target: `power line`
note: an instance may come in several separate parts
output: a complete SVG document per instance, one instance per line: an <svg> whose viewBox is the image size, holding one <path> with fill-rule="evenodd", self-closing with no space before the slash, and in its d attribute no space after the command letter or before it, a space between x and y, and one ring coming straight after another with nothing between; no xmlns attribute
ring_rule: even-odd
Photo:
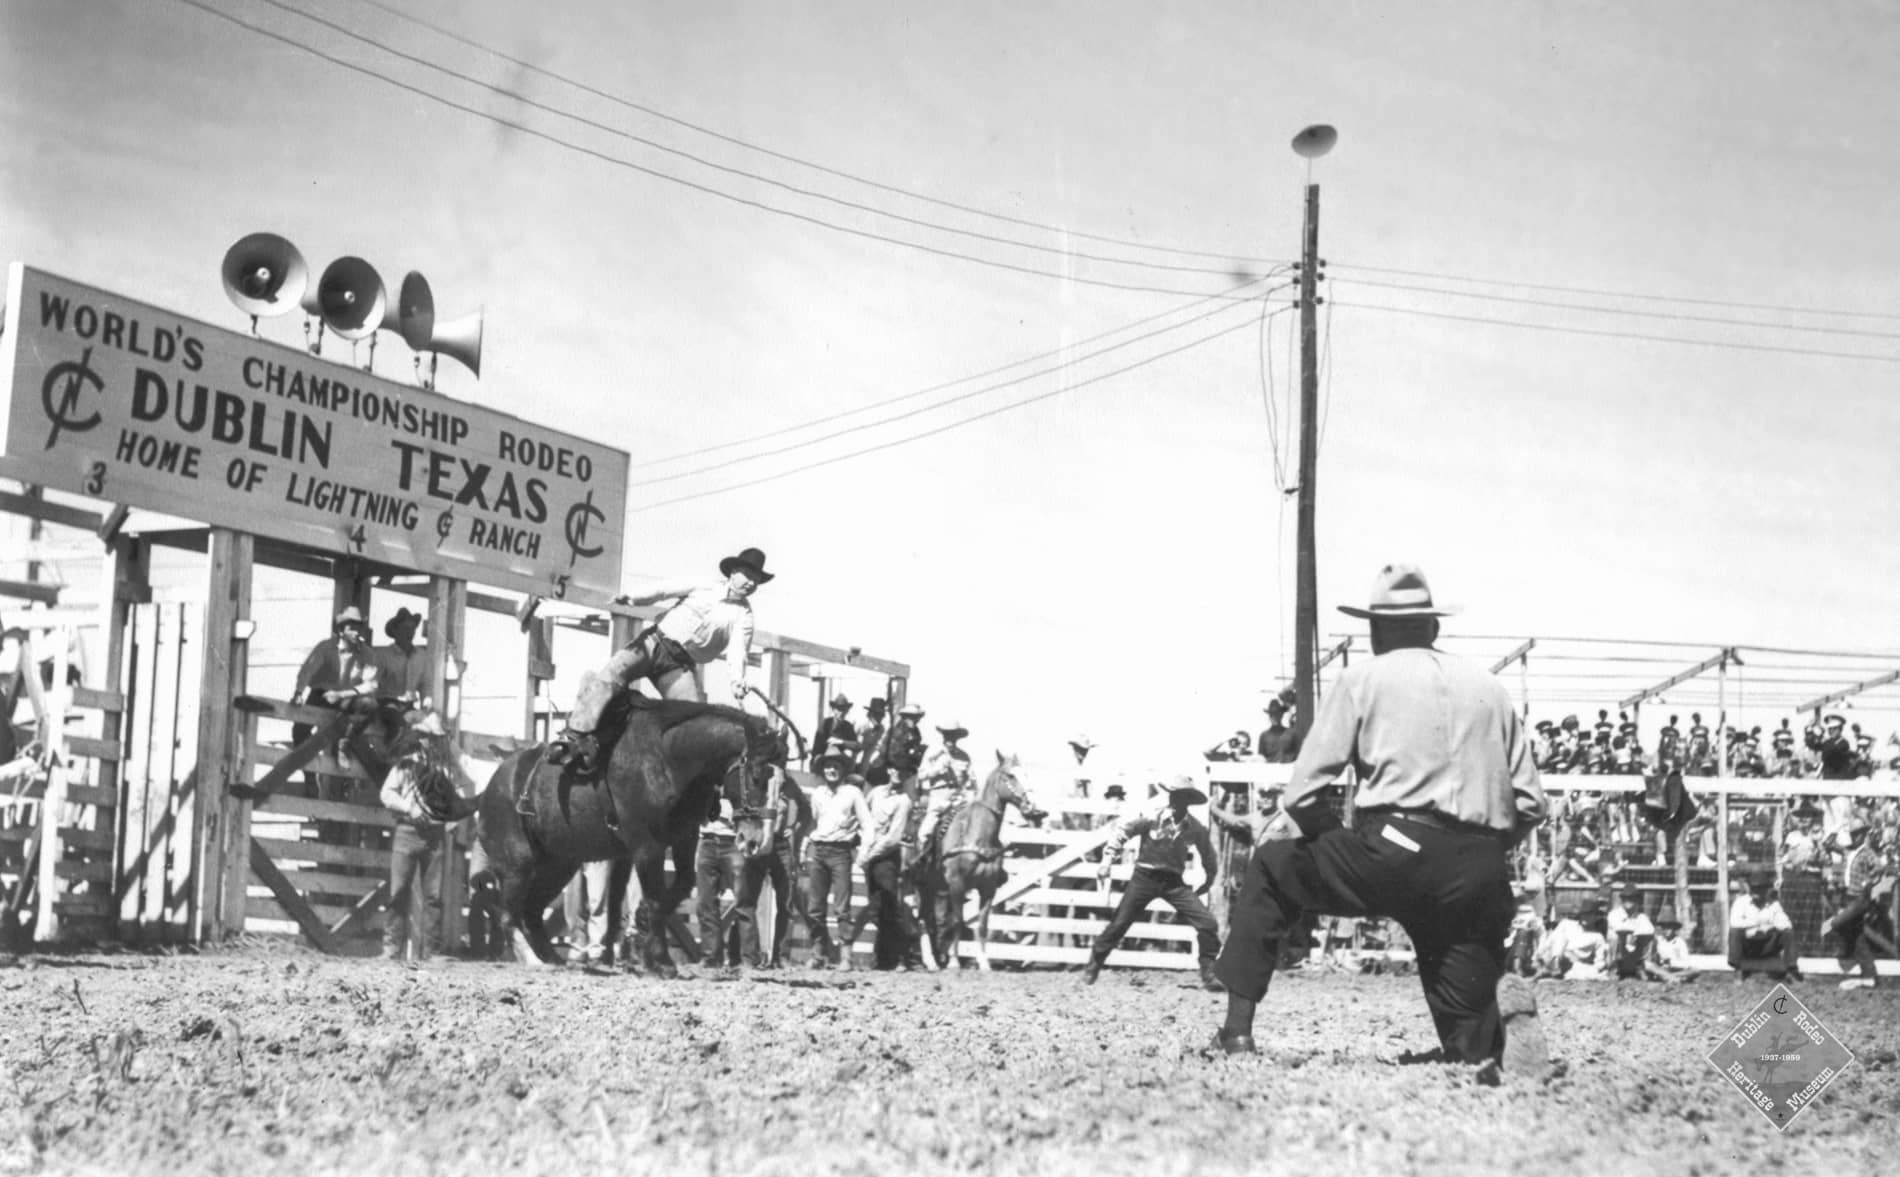
<svg viewBox="0 0 1900 1177"><path fill-rule="evenodd" d="M637 514L663 507L760 485L826 466L918 441L1125 374L1253 326L1250 318L1210 334L1106 372L919 433L870 446L729 486L706 490L629 508L628 514Z"/></svg>
<svg viewBox="0 0 1900 1177"><path fill-rule="evenodd" d="M1650 311L1466 291L1448 290L1435 287L1361 279L1344 279L1348 284L1445 296L1587 312L1676 321L1749 327L1759 330L1785 331L1882 339L1900 339L1900 333L1819 326L1768 323L1733 318ZM1336 286L1342 280L1334 279Z"/></svg>
<svg viewBox="0 0 1900 1177"><path fill-rule="evenodd" d="M553 105L408 52L280 0L260 0L267 5L319 25L392 56L536 109L718 172L763 184L809 199L821 201L920 228L1067 258L1173 272L1232 275L1234 263L1219 268L1127 259L1022 241L905 215L782 181L753 171L724 164Z"/></svg>
<svg viewBox="0 0 1900 1177"><path fill-rule="evenodd" d="M1525 289L1665 303L1674 303L1821 316L1891 320L1900 321L1900 313L1817 308L1682 296L1671 296L1646 293L1527 282L1504 279L1485 278L1329 261L1330 268L1477 284L1515 287Z"/></svg>
<svg viewBox="0 0 1900 1177"><path fill-rule="evenodd" d="M697 468L630 482L629 488L649 486L714 472L747 462L780 456L864 431L902 421L992 392L1022 384L1040 377L1064 372L1075 362L1086 361L1155 337L1169 333L1233 310L1232 304L1218 306L1177 324L1159 328L1108 346L1072 361L1063 362L870 422L845 427L827 434L756 453L742 455Z"/></svg>
<svg viewBox="0 0 1900 1177"><path fill-rule="evenodd" d="M1855 353L1728 341L1709 340L1516 321L1384 305L1334 301L1333 306L1418 316L1446 320L1591 336L1699 346L1724 349L1891 363L1900 363L1900 356Z"/></svg>
<svg viewBox="0 0 1900 1177"><path fill-rule="evenodd" d="M895 195L976 216L1056 234L1097 242L1181 256L1224 259L1231 264L1282 265L1285 259L1237 257L1232 254L1173 247L1096 234L1021 218L951 201L885 183L739 138L595 87L571 77L524 60L467 37L455 31L411 15L379 0L362 0L365 4L527 71L543 76L629 109L709 137L778 160Z"/></svg>
<svg viewBox="0 0 1900 1177"><path fill-rule="evenodd" d="M174 0L182 4L355 73L369 77L426 100L592 158L737 204L861 239L879 241L939 257L955 259L1016 273L1102 288L1185 297L1230 297L1204 291L1127 283L1039 269L950 250L845 225L732 193L600 151L516 121L484 111L329 53L287 35L260 26L198 0Z"/></svg>
<svg viewBox="0 0 1900 1177"><path fill-rule="evenodd" d="M1212 299L1233 295L1247 287L1269 279L1274 275L1270 274L1238 285L1219 294L1209 296L1139 319L1068 345L1027 356L974 374L748 437L714 444L634 464L634 469L644 469L723 450L769 440L986 378L1020 366L1067 353L1072 348L1083 347L1126 331L1182 313ZM1262 303L1268 296L1285 287L1275 287L1260 293Z"/></svg>

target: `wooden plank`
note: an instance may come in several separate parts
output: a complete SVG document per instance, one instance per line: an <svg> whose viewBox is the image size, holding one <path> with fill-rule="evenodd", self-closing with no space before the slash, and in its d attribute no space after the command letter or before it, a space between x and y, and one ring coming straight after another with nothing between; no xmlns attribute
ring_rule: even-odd
<svg viewBox="0 0 1900 1177"><path fill-rule="evenodd" d="M280 907L288 914L314 946L326 954L334 954L336 949L325 922L303 898L272 860L266 840L251 837L249 859L250 872L268 887Z"/></svg>
<svg viewBox="0 0 1900 1177"><path fill-rule="evenodd" d="M97 851L109 853L113 848L115 838L111 829L101 830L80 829L75 827L61 827L58 835L61 846L66 848Z"/></svg>
<svg viewBox="0 0 1900 1177"><path fill-rule="evenodd" d="M67 751L74 756L81 756L103 761L118 762L122 759L123 752L119 741L79 736L67 736L66 741Z"/></svg>
<svg viewBox="0 0 1900 1177"><path fill-rule="evenodd" d="M379 806L369 806L320 800L283 794L270 794L256 802L255 810L258 814L273 815L287 815L383 828L393 827L397 820L395 813Z"/></svg>
<svg viewBox="0 0 1900 1177"><path fill-rule="evenodd" d="M62 896L54 901L53 906L62 917L66 916L100 918L108 916L113 912L110 898L101 894L90 896Z"/></svg>
<svg viewBox="0 0 1900 1177"><path fill-rule="evenodd" d="M65 801L69 804L83 804L108 809L115 807L118 799L115 791L92 786L68 784L65 793ZM22 789L18 795L24 801L41 799L45 793L45 782L35 781Z"/></svg>
<svg viewBox="0 0 1900 1177"><path fill-rule="evenodd" d="M245 904L247 928L260 921L297 925L296 918L273 897L248 896ZM306 904L311 912L327 926L346 917L352 909L340 905L322 904ZM380 931L383 917L382 908L376 908L353 926L352 934L366 934Z"/></svg>
<svg viewBox="0 0 1900 1177"><path fill-rule="evenodd" d="M1095 936L1106 926L1106 919L1068 919L1056 917L999 914L992 911L990 925L993 939L998 932L1031 933L1056 933ZM1185 924L1167 924L1144 922L1133 925L1126 935L1127 940L1142 939L1192 943L1196 942L1196 934L1193 928ZM1166 911L1166 904L1157 904Z"/></svg>
<svg viewBox="0 0 1900 1177"><path fill-rule="evenodd" d="M55 875L62 879L95 883L110 883L113 878L112 863L102 860L84 861L66 860L55 864Z"/></svg>
<svg viewBox="0 0 1900 1177"><path fill-rule="evenodd" d="M114 713L122 712L124 708L124 696L118 691L96 689L78 685L72 692L72 700L75 707Z"/></svg>
<svg viewBox="0 0 1900 1177"><path fill-rule="evenodd" d="M270 764L269 772L252 782L233 782L229 788L236 797L252 800L265 796L283 787L294 773L317 760L327 744L342 732L349 719L347 715L337 712L325 712L323 722L293 749L282 753L252 741L247 751L252 762ZM358 775L341 769L332 775Z"/></svg>
<svg viewBox="0 0 1900 1177"><path fill-rule="evenodd" d="M1083 947L1058 947L1035 944L1017 944L1001 941L992 936L986 949L991 961L1010 961L1080 966L1089 960L1090 949ZM1197 955L1192 952L1135 951L1118 949L1109 959L1109 968L1125 967L1187 971L1198 968ZM957 955L962 959L975 960L975 940L958 942Z"/></svg>
<svg viewBox="0 0 1900 1177"><path fill-rule="evenodd" d="M26 600L50 606L57 605L62 586L40 582L0 579L0 596Z"/></svg>
<svg viewBox="0 0 1900 1177"><path fill-rule="evenodd" d="M284 783L299 770L307 770L319 775L345 777L356 780L370 780L365 771L353 763L346 764L326 753L293 763L290 768L268 773L251 787L261 793L273 793L282 788ZM278 768L286 760L298 755L299 749L279 747L271 744L253 743L250 750L253 767Z"/></svg>
<svg viewBox="0 0 1900 1177"><path fill-rule="evenodd" d="M0 492L0 513L12 514L89 531L96 532L103 520L102 514L49 501L39 497L11 492Z"/></svg>
<svg viewBox="0 0 1900 1177"><path fill-rule="evenodd" d="M374 890L386 881L367 875L347 875L308 869L284 869L285 877L305 896L316 894L349 896L355 898Z"/></svg>
<svg viewBox="0 0 1900 1177"><path fill-rule="evenodd" d="M331 935L339 937L360 934L369 930L370 917L386 910L390 887L386 877L373 889L362 896L339 917L333 919L330 928Z"/></svg>
<svg viewBox="0 0 1900 1177"><path fill-rule="evenodd" d="M261 718L272 718L321 728L342 713L330 708L299 704L252 694L243 694L234 699L233 705L236 709L257 715Z"/></svg>
<svg viewBox="0 0 1900 1177"><path fill-rule="evenodd" d="M391 855L389 851L330 845L312 841L293 841L253 837L252 843L263 848L270 858L348 866L388 871Z"/></svg>

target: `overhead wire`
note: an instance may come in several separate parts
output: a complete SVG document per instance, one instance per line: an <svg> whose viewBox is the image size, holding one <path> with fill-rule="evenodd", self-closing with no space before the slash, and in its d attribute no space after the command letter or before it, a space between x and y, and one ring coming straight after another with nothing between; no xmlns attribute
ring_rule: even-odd
<svg viewBox="0 0 1900 1177"><path fill-rule="evenodd" d="M629 109L725 143L813 171L898 196L976 216L1033 229L1108 244L1181 256L1223 259L1231 264L1280 265L1284 260L1255 257L1237 257L1225 251L1205 251L1097 234L1014 216L964 204L876 180L737 137L610 92L492 47L451 29L413 15L379 0L360 0L367 5L520 68Z"/></svg>
<svg viewBox="0 0 1900 1177"><path fill-rule="evenodd" d="M281 0L257 1L311 22L394 57L535 109L725 174L759 183L805 198L824 202L916 227L1067 258L1171 272L1232 275L1235 263L1215 267L1155 262L1097 254L1009 238L914 217L801 186L743 168L728 165L539 100L515 90L460 71L409 52Z"/></svg>
<svg viewBox="0 0 1900 1177"><path fill-rule="evenodd" d="M1334 299L1332 304L1350 309L1415 316L1451 321L1503 326L1531 330L1597 337L1615 338L1762 353L1786 354L1883 363L1900 363L1900 355L1885 355L1749 343L1732 340L1717 340L1627 332L1495 318L1396 306L1343 301Z"/></svg>
<svg viewBox="0 0 1900 1177"><path fill-rule="evenodd" d="M769 440L938 392L1045 359L1066 354L1074 348L1087 346L1126 331L1171 317L1210 301L1271 279L1275 275L1270 273L1242 283L1219 294L1207 296L1131 322L1066 345L1027 356L960 378L760 433L636 463L633 468L644 469L724 450ZM1260 293L1264 311L1265 298L1282 288L1276 287Z"/></svg>
<svg viewBox="0 0 1900 1177"><path fill-rule="evenodd" d="M1254 326L1250 318L1188 342L1139 359L1107 372L1094 375L1068 384L918 433L869 446L742 482L630 507L627 513L634 514L761 485L827 466L919 441L1125 374Z"/></svg>
<svg viewBox="0 0 1900 1177"><path fill-rule="evenodd" d="M1384 267L1329 260L1329 268L1486 285L1651 302L1706 306L1796 314L1900 321L1900 313L1811 307L1637 292L1456 275L1439 272Z"/></svg>
<svg viewBox="0 0 1900 1177"><path fill-rule="evenodd" d="M780 456L868 430L889 425L997 391L1019 385L1043 376L1065 373L1076 363L1094 359L1147 340L1171 333L1235 309L1232 304L1219 306L1176 324L1155 329L1098 349L1075 359L1065 359L1057 364L955 395L909 410L768 450L743 455L691 469L628 482L629 488L655 485L714 472L744 463Z"/></svg>
<svg viewBox="0 0 1900 1177"><path fill-rule="evenodd" d="M740 205L856 238L878 241L934 256L965 261L995 269L1093 287L1185 297L1233 297L1196 290L1117 281L1031 267L934 246L836 222L717 188L596 149L516 120L491 113L331 53L286 34L256 24L200 0L174 0L179 3L352 72L377 80L430 102L464 113L602 162Z"/></svg>
<svg viewBox="0 0 1900 1177"><path fill-rule="evenodd" d="M1780 324L1734 318L1594 305L1473 291L1448 290L1438 287L1355 278L1347 278L1334 281L1359 286L1530 306L1680 322L1747 327L1751 329L1848 336L1862 338L1900 340L1900 333L1802 324Z"/></svg>

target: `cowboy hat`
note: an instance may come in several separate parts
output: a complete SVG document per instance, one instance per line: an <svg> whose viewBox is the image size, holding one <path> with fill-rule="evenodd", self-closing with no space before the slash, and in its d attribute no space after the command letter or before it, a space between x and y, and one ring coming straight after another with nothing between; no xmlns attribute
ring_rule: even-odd
<svg viewBox="0 0 1900 1177"><path fill-rule="evenodd" d="M411 634L418 628L423 620L422 616L405 608L401 608L385 622L383 629L386 636L393 638L397 635L398 630L406 628Z"/></svg>
<svg viewBox="0 0 1900 1177"><path fill-rule="evenodd" d="M1086 733L1076 733L1067 741L1071 746L1085 750L1092 750L1096 745Z"/></svg>
<svg viewBox="0 0 1900 1177"><path fill-rule="evenodd" d="M920 705L913 703L907 703L898 709L898 715L913 718L921 718L925 713L925 709Z"/></svg>
<svg viewBox="0 0 1900 1177"><path fill-rule="evenodd" d="M437 711L420 709L408 713L404 718L411 730L422 735L443 736L447 734L442 718Z"/></svg>
<svg viewBox="0 0 1900 1177"><path fill-rule="evenodd" d="M885 713L888 707L888 700L883 696L874 696L866 704L867 714L880 715Z"/></svg>
<svg viewBox="0 0 1900 1177"><path fill-rule="evenodd" d="M829 706L833 709L842 711L850 709L854 704L846 695L841 692L829 700Z"/></svg>
<svg viewBox="0 0 1900 1177"><path fill-rule="evenodd" d="M1208 799L1204 791L1197 787L1193 778L1186 775L1178 775L1171 782L1165 783L1160 787L1169 795L1169 801L1183 800L1190 805L1196 805L1206 803Z"/></svg>
<svg viewBox="0 0 1900 1177"><path fill-rule="evenodd" d="M960 738L969 734L967 728L958 720L953 720L937 725L936 729L941 734Z"/></svg>
<svg viewBox="0 0 1900 1177"><path fill-rule="evenodd" d="M1671 907L1664 907L1653 922L1659 928L1675 927L1680 928L1682 924L1675 914L1675 910Z"/></svg>
<svg viewBox="0 0 1900 1177"><path fill-rule="evenodd" d="M360 626L367 629L367 623L363 614L360 609L354 606L345 608L334 617L333 628L339 630L348 625Z"/></svg>
<svg viewBox="0 0 1900 1177"><path fill-rule="evenodd" d="M1435 606L1425 576L1417 566L1409 564L1388 564L1382 568L1374 580L1367 609L1343 605L1337 608L1347 615L1362 618L1434 617L1453 615L1455 610Z"/></svg>
<svg viewBox="0 0 1900 1177"><path fill-rule="evenodd" d="M834 749L829 749L813 759L812 764L813 768L821 770L830 764L836 764L842 769L849 766L854 762L852 756L845 751Z"/></svg>
<svg viewBox="0 0 1900 1177"><path fill-rule="evenodd" d="M774 579L774 575L765 571L766 555L758 548L746 548L736 555L721 560L718 567L721 577L732 575L735 568L743 569L752 574L753 578L758 584L762 585Z"/></svg>

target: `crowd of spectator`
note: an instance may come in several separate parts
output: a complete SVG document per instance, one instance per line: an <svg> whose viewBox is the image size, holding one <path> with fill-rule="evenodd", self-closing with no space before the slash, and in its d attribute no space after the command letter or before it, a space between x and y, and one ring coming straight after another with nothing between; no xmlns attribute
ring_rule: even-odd
<svg viewBox="0 0 1900 1177"><path fill-rule="evenodd" d="M1680 726L1680 715L1672 715L1658 734L1653 752L1644 746L1637 724L1624 711L1613 723L1607 710L1598 710L1596 721L1587 728L1575 713L1558 721L1540 720L1533 726L1533 754L1542 773L1640 776L1672 769L1688 776L1720 776L1724 762L1730 776L1741 778L1790 778L1854 780L1900 770L1900 755L1883 759L1875 736L1835 713L1797 732L1787 717L1769 734L1760 725L1745 729L1709 725L1699 711L1691 714L1688 728ZM1888 737L1887 751L1900 747L1900 737Z"/></svg>

